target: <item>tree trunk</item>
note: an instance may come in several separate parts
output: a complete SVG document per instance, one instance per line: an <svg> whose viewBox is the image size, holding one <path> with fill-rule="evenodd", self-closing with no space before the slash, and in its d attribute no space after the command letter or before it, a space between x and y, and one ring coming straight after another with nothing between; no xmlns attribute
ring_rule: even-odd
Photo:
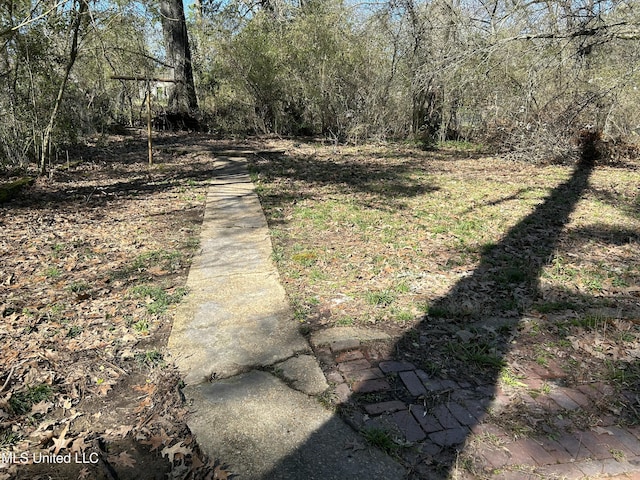
<svg viewBox="0 0 640 480"><path fill-rule="evenodd" d="M69 56L58 92L47 126L43 132L42 143L42 148L40 158L40 173L45 175L47 164L51 150L51 139L60 106L62 102L68 80L72 69L78 54L78 36L85 16L88 10L88 4L87 0L78 0L79 6L71 25L71 44Z"/></svg>
<svg viewBox="0 0 640 480"><path fill-rule="evenodd" d="M174 113L187 114L195 112L198 108L193 77L192 62L184 11L183 0L160 0L161 19L168 62L173 66L175 84L170 88L168 100L169 110Z"/></svg>

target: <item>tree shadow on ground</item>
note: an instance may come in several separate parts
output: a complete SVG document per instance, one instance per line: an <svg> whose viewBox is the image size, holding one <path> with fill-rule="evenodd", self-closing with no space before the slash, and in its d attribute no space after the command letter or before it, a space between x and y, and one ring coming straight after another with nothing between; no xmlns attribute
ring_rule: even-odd
<svg viewBox="0 0 640 480"><path fill-rule="evenodd" d="M409 177L410 169L405 161L397 161L402 157L397 155L392 159L376 156L376 158L365 158L361 155L337 155L335 159L312 155L286 155L258 153L250 168L254 171L259 171L266 176L266 181L278 181L283 188L261 195L261 199L267 208L271 206L278 206L291 200L308 198L303 186L327 187L327 196L331 195L331 190L359 194L358 201L368 208L383 210L390 208L397 209L407 208L404 200L439 189L427 181ZM425 173L429 169L427 158L416 160L423 163ZM269 164L269 169L260 169L264 162Z"/></svg>
<svg viewBox="0 0 640 480"><path fill-rule="evenodd" d="M200 135L191 136L175 135L161 135L154 140L154 165L148 166L146 138L125 138L102 145L77 147L70 153L70 164L62 163L53 167L48 179L41 179L2 207L12 210L49 208L52 204L60 207L80 205L84 208L105 208L130 199L139 198L152 193L170 190L185 185L203 185L215 176L215 166L211 158L220 151L241 152L242 148L235 144L218 140L210 136ZM190 159L190 169L186 170L180 165L174 168L175 164L183 163L185 157Z"/></svg>
<svg viewBox="0 0 640 480"><path fill-rule="evenodd" d="M540 279L543 269L554 257L560 237L582 195L588 188L593 166L589 161L576 166L570 178L554 188L545 200L507 232L502 241L485 250L477 267L472 274L462 278L447 294L431 304L421 324L398 341L394 349L399 360L411 358L410 350L423 349L416 357L425 357L424 350L428 349L435 354L444 352L446 357L418 365L424 395L407 400L414 416L410 421L416 425L421 424L427 433L420 449L410 457L414 459L409 478L448 478L458 463L457 450L489 414L489 410L499 403L501 395L498 385L515 330L524 326L531 320L524 315L540 297ZM446 424L452 413L443 405L444 397L463 406L468 418ZM349 418L357 427L364 430L386 426L378 419L367 419L356 413ZM599 232L617 243L629 232ZM279 478L280 467L298 456L300 452L296 452L274 469L271 478ZM437 432L431 433L425 426L431 419L439 420L441 425ZM327 181L334 178L321 167L314 181ZM299 451L312 450L315 440L313 436ZM505 314L505 305L513 305L513 309ZM355 400L362 401L361 395L354 393ZM433 385L433 390L424 389L424 385ZM378 181L387 176L378 174Z"/></svg>

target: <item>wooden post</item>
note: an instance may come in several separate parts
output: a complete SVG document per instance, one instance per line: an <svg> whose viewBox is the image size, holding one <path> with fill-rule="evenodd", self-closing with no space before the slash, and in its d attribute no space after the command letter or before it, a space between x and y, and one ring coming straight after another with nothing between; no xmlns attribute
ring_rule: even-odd
<svg viewBox="0 0 640 480"><path fill-rule="evenodd" d="M150 82L147 78L147 122L148 144L148 154L149 166L153 165L152 139L152 128L151 105L151 95Z"/></svg>
<svg viewBox="0 0 640 480"><path fill-rule="evenodd" d="M151 94L150 83L151 81L158 82L166 82L179 83L175 80L166 78L157 78L145 76L122 76L114 75L110 77L112 79L128 81L146 81L147 121L148 145L148 160L150 167L153 163L152 138L151 109Z"/></svg>

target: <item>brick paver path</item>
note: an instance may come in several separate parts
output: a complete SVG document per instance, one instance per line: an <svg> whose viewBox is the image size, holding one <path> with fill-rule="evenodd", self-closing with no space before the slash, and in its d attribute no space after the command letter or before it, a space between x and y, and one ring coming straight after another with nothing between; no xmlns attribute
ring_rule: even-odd
<svg viewBox="0 0 640 480"><path fill-rule="evenodd" d="M595 417L589 413L602 408L603 401L612 393L609 386L600 383L581 385L577 388L566 388L553 383L554 372L540 370L532 372L510 391L503 391L493 385L475 384L433 377L409 362L371 358L366 346L347 343L317 349L316 353L325 366L326 378L334 385L337 403L351 404L349 419L357 429L383 428L395 439L412 446L403 457L414 478L439 479L429 465L429 459L436 459L447 451L458 451L465 468L458 467L458 478L535 479L571 479L594 478L640 479L640 427L619 426L617 417L603 412ZM622 392L631 398L634 392Z"/></svg>

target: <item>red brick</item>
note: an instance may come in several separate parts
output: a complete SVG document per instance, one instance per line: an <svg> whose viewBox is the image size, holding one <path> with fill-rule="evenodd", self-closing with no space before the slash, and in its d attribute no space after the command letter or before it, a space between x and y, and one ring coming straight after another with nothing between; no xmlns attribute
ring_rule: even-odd
<svg viewBox="0 0 640 480"><path fill-rule="evenodd" d="M399 376L407 389L411 395L416 397L427 393L426 389L414 371L403 371L399 372Z"/></svg>
<svg viewBox="0 0 640 480"><path fill-rule="evenodd" d="M435 392L439 391L444 389L440 380L434 379L429 379L425 380L421 380L424 386L428 391Z"/></svg>
<svg viewBox="0 0 640 480"><path fill-rule="evenodd" d="M441 381L442 388L446 390L455 390L460 388L457 382L450 380L446 379Z"/></svg>
<svg viewBox="0 0 640 480"><path fill-rule="evenodd" d="M362 370L358 370L347 373L345 375L349 381L360 381L377 379L384 378L384 374L377 368L372 368L370 369Z"/></svg>
<svg viewBox="0 0 640 480"><path fill-rule="evenodd" d="M611 396L615 394L615 390L614 387L603 382L597 382L590 385L599 392L601 396Z"/></svg>
<svg viewBox="0 0 640 480"><path fill-rule="evenodd" d="M563 389L558 388L553 390L549 395L550 398L563 409L568 410L575 410L581 407L580 405L571 399L566 393Z"/></svg>
<svg viewBox="0 0 640 480"><path fill-rule="evenodd" d="M358 350L354 350L350 351L343 352L338 354L335 358L336 363L338 363L356 360L364 358L364 356L362 352Z"/></svg>
<svg viewBox="0 0 640 480"><path fill-rule="evenodd" d="M511 440L510 436L502 429L491 423L480 423L473 426L472 429L473 433L478 436L494 437L499 441L503 443L509 443Z"/></svg>
<svg viewBox="0 0 640 480"><path fill-rule="evenodd" d="M508 453L509 459L509 465L537 465L531 454L529 450L524 443L523 439L510 443L504 446L504 450L505 448Z"/></svg>
<svg viewBox="0 0 640 480"><path fill-rule="evenodd" d="M592 400L596 400L600 397L600 393L594 388L589 384L584 384L576 386L576 389Z"/></svg>
<svg viewBox="0 0 640 480"><path fill-rule="evenodd" d="M436 444L442 446L452 446L460 444L464 442L466 438L469 434L469 430L465 427L460 427L456 428L452 428L429 434L429 439Z"/></svg>
<svg viewBox="0 0 640 480"><path fill-rule="evenodd" d="M593 458L600 460L608 458L612 458L611 449L606 441L608 436L609 435L597 435L589 431L585 431L580 433L578 437L581 442L592 454Z"/></svg>
<svg viewBox="0 0 640 480"><path fill-rule="evenodd" d="M633 435L639 440L640 440L640 425L634 425L636 426L627 427L626 430Z"/></svg>
<svg viewBox="0 0 640 480"><path fill-rule="evenodd" d="M535 470L537 474L542 476L539 478L550 479L579 480L584 478L584 474L572 463L567 463L563 464L543 466Z"/></svg>
<svg viewBox="0 0 640 480"><path fill-rule="evenodd" d="M453 416L463 425L469 426L477 423L477 419L465 408L459 404L455 402L450 402L447 407Z"/></svg>
<svg viewBox="0 0 640 480"><path fill-rule="evenodd" d="M387 391L391 388L389 384L386 379L374 379L372 380L366 380L359 382L353 383L351 388L354 392L361 393L371 393L376 392Z"/></svg>
<svg viewBox="0 0 640 480"><path fill-rule="evenodd" d="M545 384L545 381L538 377L534 375L523 380L523 383L525 383L529 389L534 390L538 390L542 389Z"/></svg>
<svg viewBox="0 0 640 480"><path fill-rule="evenodd" d="M561 410L560 406L551 398L547 395L541 395L535 398L536 402L539 406L541 408L547 412L555 413Z"/></svg>
<svg viewBox="0 0 640 480"><path fill-rule="evenodd" d="M556 463L555 457L542 448L539 442L531 438L523 438L505 446L512 455L516 449L523 452L523 457L530 457L533 461L527 463L531 463L542 466ZM516 462L519 463L524 463L526 462Z"/></svg>
<svg viewBox="0 0 640 480"><path fill-rule="evenodd" d="M396 424L398 428L408 442L416 442L425 439L426 435L418 423L410 412L406 410L394 413L390 417L394 424Z"/></svg>
<svg viewBox="0 0 640 480"><path fill-rule="evenodd" d="M381 403L365 405L364 408L366 412L370 415L379 415L385 413L391 413L402 410L406 409L407 407L405 403L397 400L382 402Z"/></svg>
<svg viewBox="0 0 640 480"><path fill-rule="evenodd" d="M490 403L487 399L470 399L465 401L465 406L470 413L480 422L487 414L487 408Z"/></svg>
<svg viewBox="0 0 640 480"><path fill-rule="evenodd" d="M492 448L483 450L480 454L487 462L492 469L499 469L510 463L510 460L507 454L504 450L496 448Z"/></svg>
<svg viewBox="0 0 640 480"><path fill-rule="evenodd" d="M573 459L572 455L557 441L549 438L540 438L541 445L555 460L556 463L562 464L571 462Z"/></svg>
<svg viewBox="0 0 640 480"><path fill-rule="evenodd" d="M344 373L349 373L360 370L371 369L371 365L367 360L363 359L341 363L337 366L339 370Z"/></svg>
<svg viewBox="0 0 640 480"><path fill-rule="evenodd" d="M435 416L425 412L424 407L420 405L411 405L410 410L414 416L425 432L430 433L442 430L443 428L442 426L435 417Z"/></svg>
<svg viewBox="0 0 640 480"><path fill-rule="evenodd" d="M380 362L378 366L383 372L387 373L407 371L411 370L415 370L416 367L412 364L408 362L404 361L396 361L390 360L392 361L386 361Z"/></svg>
<svg viewBox="0 0 640 480"><path fill-rule="evenodd" d="M581 407L583 408L587 408L591 406L592 402L589 397L577 389L566 388L564 389L567 396L569 397Z"/></svg>
<svg viewBox="0 0 640 480"><path fill-rule="evenodd" d="M460 424L447 408L445 405L440 405L433 410L434 416L438 419L439 423L443 426L444 429L452 429L459 428Z"/></svg>
<svg viewBox="0 0 640 480"><path fill-rule="evenodd" d="M606 428L613 433L614 438L633 454L636 455L640 455L640 440L633 435L629 431L616 426L611 426Z"/></svg>
<svg viewBox="0 0 640 480"><path fill-rule="evenodd" d="M349 387L346 383L342 383L338 385L337 385L335 389L335 394L337 398L338 403L344 403L348 402L351 395L351 391Z"/></svg>
<svg viewBox="0 0 640 480"><path fill-rule="evenodd" d="M591 453L581 441L578 437L580 436L580 432L575 435L569 434L564 434L559 437L557 441L570 453L572 461L580 461L589 458L591 455Z"/></svg>
<svg viewBox="0 0 640 480"><path fill-rule="evenodd" d="M604 474L609 475L615 475L626 474L635 475L638 479L640 476L640 468L636 465L634 465L626 460L618 461L612 458L613 459L606 459L602 461L602 470Z"/></svg>

